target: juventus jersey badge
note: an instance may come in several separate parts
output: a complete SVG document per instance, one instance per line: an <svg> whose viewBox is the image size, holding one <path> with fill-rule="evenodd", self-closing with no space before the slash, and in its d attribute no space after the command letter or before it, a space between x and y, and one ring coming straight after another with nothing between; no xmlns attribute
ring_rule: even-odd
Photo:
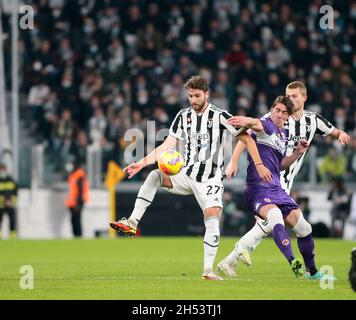
<svg viewBox="0 0 356 320"><path fill-rule="evenodd" d="M189 114L187 117L187 128L190 129L191 127L191 121L192 123L191 118Z"/></svg>
<svg viewBox="0 0 356 320"><path fill-rule="evenodd" d="M210 128L211 128L213 124L213 120L212 119L208 119L207 123L207 127Z"/></svg>

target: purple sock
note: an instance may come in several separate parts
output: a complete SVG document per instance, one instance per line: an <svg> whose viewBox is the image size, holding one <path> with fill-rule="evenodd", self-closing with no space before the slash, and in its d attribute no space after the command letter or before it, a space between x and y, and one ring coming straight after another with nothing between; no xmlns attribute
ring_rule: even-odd
<svg viewBox="0 0 356 320"><path fill-rule="evenodd" d="M297 237L297 241L299 249L303 257L305 265L307 269L315 269L315 262L314 258L315 254L314 249L314 241L311 233L308 236L304 237Z"/></svg>
<svg viewBox="0 0 356 320"><path fill-rule="evenodd" d="M291 240L289 235L282 224L276 224L274 227L272 232L275 243L286 258L290 263L294 258L294 254L292 249Z"/></svg>

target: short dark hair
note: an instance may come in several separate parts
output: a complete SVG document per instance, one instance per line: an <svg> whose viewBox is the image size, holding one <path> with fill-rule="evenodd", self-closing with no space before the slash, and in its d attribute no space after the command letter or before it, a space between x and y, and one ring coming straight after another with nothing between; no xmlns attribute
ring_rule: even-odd
<svg viewBox="0 0 356 320"><path fill-rule="evenodd" d="M280 103L286 106L288 114L290 115L292 114L294 109L294 105L290 98L286 96L278 96L274 101L272 105L271 109L279 103Z"/></svg>
<svg viewBox="0 0 356 320"><path fill-rule="evenodd" d="M184 85L185 89L197 89L206 92L208 91L208 83L206 79L204 77L196 75L197 76L192 76L189 80L188 79Z"/></svg>

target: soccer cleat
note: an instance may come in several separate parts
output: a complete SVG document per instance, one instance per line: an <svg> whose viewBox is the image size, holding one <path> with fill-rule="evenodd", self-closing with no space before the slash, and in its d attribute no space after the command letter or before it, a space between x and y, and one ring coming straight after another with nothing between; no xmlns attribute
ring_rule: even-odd
<svg viewBox="0 0 356 320"><path fill-rule="evenodd" d="M305 278L309 280L325 280L336 281L337 279L336 277L328 275L318 271L316 274L312 275L311 275L307 272L304 274Z"/></svg>
<svg viewBox="0 0 356 320"><path fill-rule="evenodd" d="M291 262L291 266L292 270L297 278L303 276L302 263L300 259L299 258L296 258Z"/></svg>
<svg viewBox="0 0 356 320"><path fill-rule="evenodd" d="M119 231L128 235L130 235L132 236L136 234L136 229L130 226L130 225L129 221L125 218L121 218L120 220L110 222L110 226L114 229L119 232Z"/></svg>
<svg viewBox="0 0 356 320"><path fill-rule="evenodd" d="M223 280L223 278L217 275L210 269L211 270L207 270L203 272L202 277L203 280Z"/></svg>
<svg viewBox="0 0 356 320"><path fill-rule="evenodd" d="M252 264L251 257L249 251L246 249L244 249L239 252L239 260L244 264L247 266L251 266Z"/></svg>
<svg viewBox="0 0 356 320"><path fill-rule="evenodd" d="M233 277L237 276L236 271L235 272L236 265L233 264L228 262L227 259L228 258L225 258L219 262L217 266L217 270L221 272L224 272L226 276L231 277Z"/></svg>

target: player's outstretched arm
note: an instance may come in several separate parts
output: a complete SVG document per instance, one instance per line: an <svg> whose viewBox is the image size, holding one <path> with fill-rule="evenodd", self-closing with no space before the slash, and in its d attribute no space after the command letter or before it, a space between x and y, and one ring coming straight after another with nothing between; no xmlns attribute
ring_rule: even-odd
<svg viewBox="0 0 356 320"><path fill-rule="evenodd" d="M136 163L134 163L130 164L123 169L128 175L129 180L130 179L145 167L156 162L159 157L163 152L176 147L178 141L179 140L174 137L170 135L169 135L161 145L153 150L150 154L140 160Z"/></svg>
<svg viewBox="0 0 356 320"><path fill-rule="evenodd" d="M238 136L238 137L242 142L246 144L247 149L255 165L257 171L261 179L266 182L271 182L272 180L272 175L268 168L265 167L262 161L255 142L249 134L245 133L243 134Z"/></svg>
<svg viewBox="0 0 356 320"><path fill-rule="evenodd" d="M234 116L228 119L228 124L232 125L236 127L242 127L249 128L257 132L263 131L264 129L260 119L242 116Z"/></svg>
<svg viewBox="0 0 356 320"><path fill-rule="evenodd" d="M236 176L238 169L238 162L241 155L246 148L246 146L243 142L239 140L236 145L234 150L230 161L225 170L225 174L226 174L228 180L229 180L234 176Z"/></svg>
<svg viewBox="0 0 356 320"><path fill-rule="evenodd" d="M335 128L331 135L332 137L336 138L341 145L346 145L350 143L351 137L345 132L339 129Z"/></svg>
<svg viewBox="0 0 356 320"><path fill-rule="evenodd" d="M304 153L305 153L309 146L308 142L305 140L301 140L298 144L296 149L290 156L286 156L282 159L281 168L282 171L287 169L298 157Z"/></svg>

